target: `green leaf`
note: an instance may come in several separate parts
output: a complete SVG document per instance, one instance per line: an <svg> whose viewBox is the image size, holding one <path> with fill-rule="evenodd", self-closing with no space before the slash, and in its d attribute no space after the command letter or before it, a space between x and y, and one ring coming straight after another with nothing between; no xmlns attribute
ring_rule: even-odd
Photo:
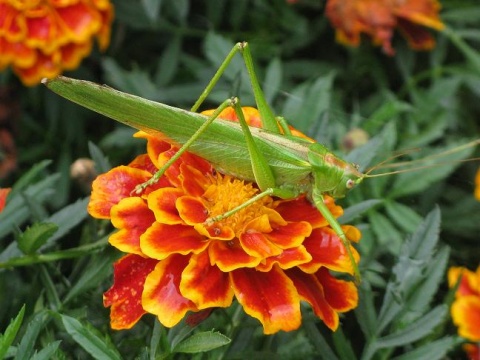
<svg viewBox="0 0 480 360"><path fill-rule="evenodd" d="M401 234L394 226L388 218L382 214L376 211L371 211L368 215L369 221L372 229L379 243L386 247L386 250L394 254L398 254L398 250L403 242L403 238Z"/></svg>
<svg viewBox="0 0 480 360"><path fill-rule="evenodd" d="M88 143L88 144L90 155L95 164L95 168L99 174L105 173L109 171L112 167L109 160L107 156L105 156L98 146L91 142Z"/></svg>
<svg viewBox="0 0 480 360"><path fill-rule="evenodd" d="M58 226L53 223L34 223L33 225L28 227L18 239L18 246L21 251L25 254L32 254L36 252L41 246L45 244L52 235L58 230Z"/></svg>
<svg viewBox="0 0 480 360"><path fill-rule="evenodd" d="M173 352L180 353L195 353L209 351L226 345L230 343L231 339L222 334L218 332L208 331L210 332L205 332L197 333L184 340L174 347Z"/></svg>
<svg viewBox="0 0 480 360"><path fill-rule="evenodd" d="M274 58L269 64L266 71L263 89L266 100L268 104L272 104L272 103L280 88L282 81L282 64L279 58Z"/></svg>
<svg viewBox="0 0 480 360"><path fill-rule="evenodd" d="M457 345L458 345L459 341L454 338L450 337L444 337L444 338L425 344L411 351L405 353L397 357L395 357L391 360L409 360L413 359L418 360L436 360L445 359L448 351Z"/></svg>
<svg viewBox="0 0 480 360"><path fill-rule="evenodd" d="M343 215L337 219L341 224L348 224L350 223L362 215L370 209L383 202L382 200L370 199L371 200L366 200L351 206L345 209Z"/></svg>
<svg viewBox="0 0 480 360"><path fill-rule="evenodd" d="M145 13L146 16L150 18L152 22L156 20L159 14L160 7L162 2L161 0L141 0Z"/></svg>
<svg viewBox="0 0 480 360"><path fill-rule="evenodd" d="M205 54L211 63L217 68L218 68L234 46L233 42L225 37L224 37L213 32L209 32L205 39L204 46L204 50ZM228 80L232 81L240 74L244 71L244 68L242 60L240 56L235 56L230 63L227 71L224 72L223 76Z"/></svg>
<svg viewBox="0 0 480 360"><path fill-rule="evenodd" d="M86 350L94 359L107 359L120 360L121 357L117 350L112 345L107 343L93 332L93 329L88 326L86 326L77 320L67 315L61 315L62 322L66 330L80 346Z"/></svg>
<svg viewBox="0 0 480 360"><path fill-rule="evenodd" d="M395 333L376 340L375 345L376 348L389 348L396 347L412 343L424 337L432 332L435 327L441 323L448 312L448 308L444 304L436 307L425 315L417 320L411 323L406 327Z"/></svg>
<svg viewBox="0 0 480 360"><path fill-rule="evenodd" d="M53 356L56 352L61 342L62 341L57 341L50 343L43 348L42 350L37 353L33 354L33 355L30 360L49 360L53 358Z"/></svg>
<svg viewBox="0 0 480 360"><path fill-rule="evenodd" d="M161 57L158 63L158 67L156 71L155 78L155 83L159 86L164 86L168 84L174 77L177 71L179 65L179 61L181 50L181 43L182 38L180 36L176 36L171 39L166 48L163 52Z"/></svg>
<svg viewBox="0 0 480 360"><path fill-rule="evenodd" d="M360 285L359 290L359 300L358 307L354 310L356 317L361 329L364 334L366 339L372 338L376 332L376 325L377 323L376 312L372 289L369 283L364 279L363 279Z"/></svg>
<svg viewBox="0 0 480 360"><path fill-rule="evenodd" d="M391 219L403 230L410 233L414 231L420 223L422 219L416 212L409 207L394 201L389 201L385 203L385 209Z"/></svg>
<svg viewBox="0 0 480 360"><path fill-rule="evenodd" d="M356 360L356 357L350 342L345 336L341 327L339 327L332 335L333 340L338 356L343 360Z"/></svg>
<svg viewBox="0 0 480 360"><path fill-rule="evenodd" d="M10 321L10 322L4 333L0 335L0 359L4 358L9 348L13 342L21 326L24 317L25 311L25 305L23 305L16 317Z"/></svg>
<svg viewBox="0 0 480 360"><path fill-rule="evenodd" d="M48 319L47 311L43 310L35 315L35 317L28 323L28 327L17 348L17 352L14 360L30 360L34 352L34 347L37 340L39 334L41 330L45 327L49 320Z"/></svg>

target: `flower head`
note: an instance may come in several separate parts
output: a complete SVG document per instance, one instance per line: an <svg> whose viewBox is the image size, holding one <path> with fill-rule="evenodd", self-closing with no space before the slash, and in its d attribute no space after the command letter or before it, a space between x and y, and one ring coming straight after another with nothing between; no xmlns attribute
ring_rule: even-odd
<svg viewBox="0 0 480 360"><path fill-rule="evenodd" d="M380 45L385 53L392 56L394 51L391 45L394 29L398 28L407 39L410 46L417 50L428 50L433 48L435 44L433 37L424 27L441 30L445 27L438 15L441 6L437 0L328 0L326 6L326 14L336 30L336 37L339 42L347 45L358 46L360 42L361 34L365 34L371 37L375 45Z"/></svg>
<svg viewBox="0 0 480 360"><path fill-rule="evenodd" d="M167 170L159 182L138 195L132 192L138 185L148 180L176 151L175 147L148 134L140 132L135 136L147 138L147 154L139 156L128 165L115 168L95 180L88 210L93 217L110 219L118 231L108 239L112 245L128 254L114 264L114 284L104 295L104 304L111 307L111 327L117 329L131 328L145 313L155 314L163 325L170 327L178 323L188 312L208 311L216 307L229 307L235 297L247 313L261 322L266 334L297 329L301 324L300 301L305 301L311 305L315 314L331 329L337 329L339 322L339 314L355 307L359 298L354 283L333 277L329 270L352 274L353 270L346 250L327 222L304 196L289 201L265 197L230 216L211 224L207 219L223 214L243 203L259 192L255 184L216 172L206 160L187 152ZM360 233L354 226L343 226L350 241L359 241ZM344 211L328 197L325 203L337 218ZM259 113L254 110L251 116L246 112L249 123ZM352 248L355 258L359 260L358 253Z"/></svg>
<svg viewBox="0 0 480 360"><path fill-rule="evenodd" d="M21 79L24 84L29 86L37 84L44 77L51 78L56 76L64 70L70 70L76 68L82 59L91 52L93 37L97 38L100 48L104 49L108 46L110 35L110 27L113 16L113 8L109 0L0 0L0 70L10 66Z"/></svg>
<svg viewBox="0 0 480 360"><path fill-rule="evenodd" d="M458 331L459 335L473 342L480 342L480 265L475 272L462 267L450 267L448 274L448 281L451 288L455 287L458 282L458 287L455 294L455 299L451 308L451 313L454 324L458 326ZM468 353L473 354L478 351L477 346L468 346L466 349Z"/></svg>
<svg viewBox="0 0 480 360"><path fill-rule="evenodd" d="M2 212L6 204L6 201L7 197L11 190L11 188L0 188L0 212Z"/></svg>

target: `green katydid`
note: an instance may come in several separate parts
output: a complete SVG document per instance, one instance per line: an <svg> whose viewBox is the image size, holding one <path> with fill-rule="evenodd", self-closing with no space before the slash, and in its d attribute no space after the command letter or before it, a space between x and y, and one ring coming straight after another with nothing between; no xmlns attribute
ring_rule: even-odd
<svg viewBox="0 0 480 360"><path fill-rule="evenodd" d="M212 223L233 214L241 208L245 207L262 197L270 195L290 200L304 193L329 223L344 244L351 262L356 280L360 278L358 268L350 248L350 244L337 220L330 212L324 202L324 194L341 199L351 189L368 175L360 173L356 165L348 163L337 157L321 144L313 143L291 135L286 123L280 119L276 119L266 102L254 71L252 58L247 43L238 43L231 51L198 100L190 111L186 111L117 91L108 87L64 77L44 81L47 87L62 96L87 108L140 130L163 137L182 145L178 152L143 187L155 182L180 155L187 150L208 160L218 171L246 180L256 182L261 192L245 203L227 213L207 220ZM227 100L209 118L195 112L208 95L233 57L238 51L242 54L250 79L256 103L262 120L263 129L249 127L245 122L238 99ZM217 119L218 113L228 106L234 106L240 124Z"/></svg>

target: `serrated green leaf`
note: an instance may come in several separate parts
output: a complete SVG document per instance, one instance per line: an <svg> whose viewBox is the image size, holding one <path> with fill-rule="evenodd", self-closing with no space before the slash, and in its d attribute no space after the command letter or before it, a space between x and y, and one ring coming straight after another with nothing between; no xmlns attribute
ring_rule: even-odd
<svg viewBox="0 0 480 360"><path fill-rule="evenodd" d="M355 360L357 359L354 352L350 342L345 336L341 327L340 327L333 333L332 337L334 344L335 348L340 359L345 360Z"/></svg>
<svg viewBox="0 0 480 360"><path fill-rule="evenodd" d="M158 67L156 71L155 78L155 83L159 86L164 86L168 84L176 74L179 65L179 61L181 50L182 39L180 36L176 36L171 39L166 48L163 52L161 57L158 63Z"/></svg>
<svg viewBox="0 0 480 360"><path fill-rule="evenodd" d="M30 360L35 351L34 347L39 334L42 329L46 326L48 317L46 309L35 315L33 319L28 323L28 327L17 348L17 352L14 360Z"/></svg>
<svg viewBox="0 0 480 360"><path fill-rule="evenodd" d="M121 357L116 349L111 344L107 344L104 340L99 337L90 329L77 320L67 315L61 315L62 322L66 330L81 347L85 349L94 359L107 359L120 360Z"/></svg>
<svg viewBox="0 0 480 360"><path fill-rule="evenodd" d="M47 344L42 350L37 353L34 353L30 360L49 360L53 358L53 356L56 352L61 342L62 341L55 341L55 342Z"/></svg>
<svg viewBox="0 0 480 360"><path fill-rule="evenodd" d="M391 219L403 230L410 233L414 231L420 223L422 219L416 212L409 207L397 202L393 201L389 201L385 203L385 209Z"/></svg>
<svg viewBox="0 0 480 360"><path fill-rule="evenodd" d="M197 333L182 341L173 349L173 352L178 353L195 353L209 351L228 344L232 341L228 337L218 332L208 331L210 332L205 332Z"/></svg>
<svg viewBox="0 0 480 360"><path fill-rule="evenodd" d="M279 58L274 58L269 64L266 70L264 84L263 88L262 86L267 103L271 104L272 103L280 88L282 81L283 74L282 73L282 64Z"/></svg>
<svg viewBox="0 0 480 360"><path fill-rule="evenodd" d="M345 209L343 215L337 219L341 224L346 224L350 223L358 217L362 215L370 209L371 209L377 205L382 203L382 200L373 199L369 200L366 200L351 206Z"/></svg>
<svg viewBox="0 0 480 360"><path fill-rule="evenodd" d="M13 342L21 326L24 317L25 311L25 305L23 305L16 317L12 319L4 332L0 337L0 359L4 358L9 348Z"/></svg>
<svg viewBox="0 0 480 360"><path fill-rule="evenodd" d="M205 38L204 47L204 52L207 57L212 64L217 68L221 65L222 62L233 48L234 43L230 40L213 32L209 32ZM228 71L224 72L223 76L228 80L232 81L243 71L244 67L240 56L235 56L232 60L229 65Z"/></svg>
<svg viewBox="0 0 480 360"><path fill-rule="evenodd" d="M376 340L375 345L376 348L390 348L410 344L421 339L432 332L434 328L442 322L443 322L444 318L448 311L448 309L444 304L436 307L425 315L398 332L392 334Z"/></svg>
<svg viewBox="0 0 480 360"><path fill-rule="evenodd" d="M95 145L94 143L90 142L88 143L89 151L90 155L95 164L95 168L99 174L105 173L111 169L112 167L109 160L107 156L106 157L100 149L100 148Z"/></svg>
<svg viewBox="0 0 480 360"><path fill-rule="evenodd" d="M25 254L32 254L36 252L41 246L45 244L52 235L58 230L58 226L53 223L34 223L33 225L28 227L18 239L18 246L21 251Z"/></svg>
<svg viewBox="0 0 480 360"><path fill-rule="evenodd" d="M156 20L158 16L162 0L141 0L141 2L145 12L145 15L152 20L152 22Z"/></svg>
<svg viewBox="0 0 480 360"><path fill-rule="evenodd" d="M362 280L359 289L359 300L358 307L354 311L358 322L366 339L373 337L376 332L377 319L376 318L376 312L372 289L370 285L366 280Z"/></svg>
<svg viewBox="0 0 480 360"><path fill-rule="evenodd" d="M380 213L376 211L371 211L368 215L370 222L371 227L373 231L376 236L379 243L383 245L386 245L386 249L392 253L397 254L400 247L403 242L403 238L399 231L398 231L387 217Z"/></svg>
<svg viewBox="0 0 480 360"><path fill-rule="evenodd" d="M411 351L405 353L397 357L395 357L391 360L409 360L413 359L418 360L436 360L445 359L448 351L458 344L458 341L451 337L447 337L425 344Z"/></svg>

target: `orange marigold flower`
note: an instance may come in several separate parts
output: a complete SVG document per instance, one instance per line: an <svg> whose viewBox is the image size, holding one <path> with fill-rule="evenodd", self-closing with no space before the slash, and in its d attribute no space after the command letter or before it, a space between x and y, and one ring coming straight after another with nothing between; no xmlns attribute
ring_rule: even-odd
<svg viewBox="0 0 480 360"><path fill-rule="evenodd" d="M476 199L480 201L480 169L478 169L475 178L475 186L474 195Z"/></svg>
<svg viewBox="0 0 480 360"><path fill-rule="evenodd" d="M473 342L480 342L480 265L474 273L463 267L453 267L449 269L448 276L449 287L454 287L460 279L459 285L455 295L455 299L451 308L451 313L454 324L458 326L458 331L459 335Z"/></svg>
<svg viewBox="0 0 480 360"><path fill-rule="evenodd" d="M224 213L245 202L260 191L255 185L215 171L210 164L201 158L187 152L167 170L159 182L139 194L133 191L176 153L177 148L141 131L135 135L147 139L147 154L139 156L128 165L115 168L95 179L88 212L96 218L110 219L118 231L108 239L112 245L128 254L114 264L114 284L104 295L104 306L111 306L111 326L115 329L131 328L146 313L154 314L164 326L173 327L190 311L206 313L216 307L229 307L235 297L247 313L261 322L266 334L297 329L301 324L300 302L305 301L311 305L315 313L330 329L335 330L339 324L339 313L348 311L357 306L358 294L354 283L338 279L330 274L329 270L352 274L353 270L346 249L326 221L304 196L289 201L266 197L220 221L210 224L207 219ZM344 226L345 233L351 241L359 241L360 231L351 226ZM328 197L325 203L337 218L344 210ZM245 109L250 124L259 112ZM359 260L359 254L351 247L355 260Z"/></svg>
<svg viewBox="0 0 480 360"><path fill-rule="evenodd" d="M391 45L394 29L398 28L407 39L409 46L416 50L431 50L435 44L433 37L424 27L441 30L445 27L439 17L440 3L436 0L328 0L326 6L326 14L336 31L336 40L346 45L359 46L361 34L365 34L371 37L375 45L381 45L384 52L391 56L395 55Z"/></svg>
<svg viewBox="0 0 480 360"><path fill-rule="evenodd" d="M109 0L0 0L0 71L10 65L25 85L30 86L37 84L44 77L51 78L57 76L64 70L70 70L76 68L82 59L91 52L93 37L97 38L100 49L104 49L108 46L110 37L110 27L113 17L113 7Z"/></svg>
<svg viewBox="0 0 480 360"><path fill-rule="evenodd" d="M0 188L0 212L2 212L6 204L6 201L7 197L11 190L11 188Z"/></svg>

